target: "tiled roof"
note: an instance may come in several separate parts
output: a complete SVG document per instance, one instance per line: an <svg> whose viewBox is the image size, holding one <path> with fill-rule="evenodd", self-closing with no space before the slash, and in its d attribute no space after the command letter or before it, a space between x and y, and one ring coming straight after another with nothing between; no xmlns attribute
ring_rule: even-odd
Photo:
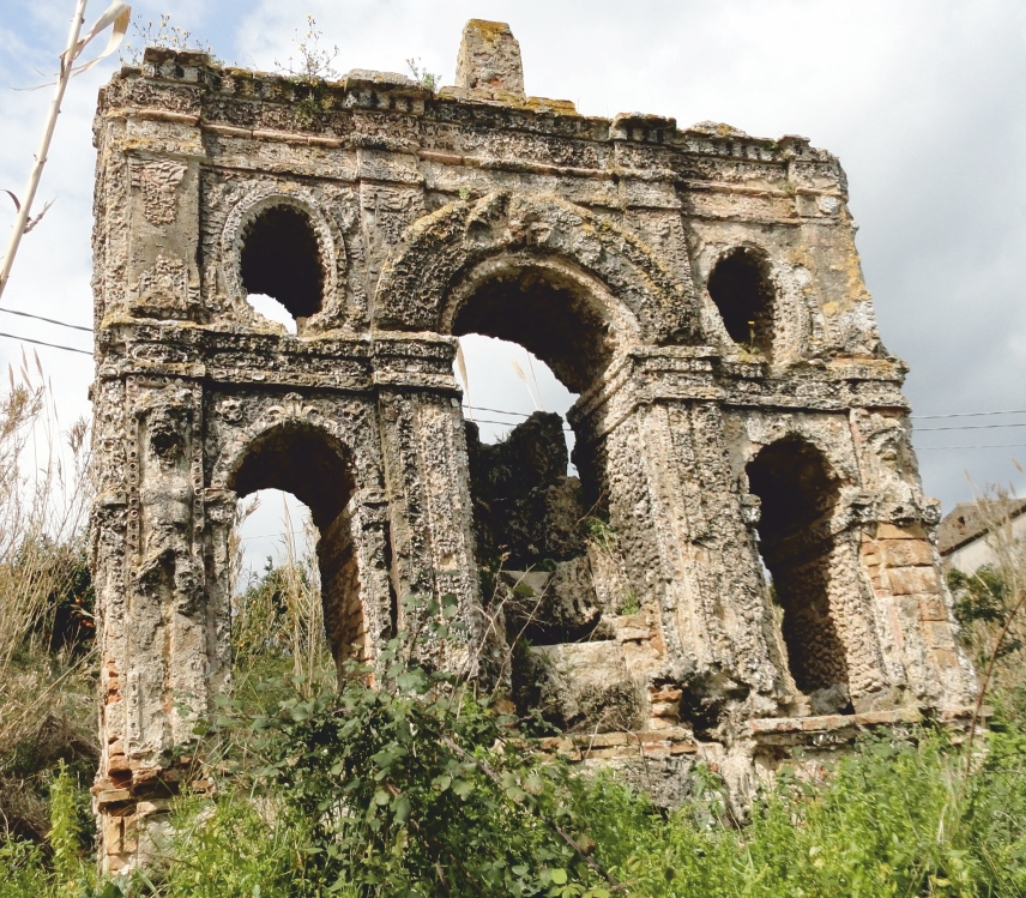
<svg viewBox="0 0 1026 898"><path fill-rule="evenodd" d="M940 523L938 529L938 548L942 556L946 555L963 545L986 534L995 520L1005 517L1014 518L1026 510L1026 497L1001 500L986 500L982 503L959 503Z"/></svg>

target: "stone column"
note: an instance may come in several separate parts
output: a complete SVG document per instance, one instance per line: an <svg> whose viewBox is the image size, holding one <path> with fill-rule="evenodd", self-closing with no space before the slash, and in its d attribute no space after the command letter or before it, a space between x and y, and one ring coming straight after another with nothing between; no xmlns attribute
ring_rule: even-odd
<svg viewBox="0 0 1026 898"><path fill-rule="evenodd" d="M392 583L399 605L397 627L415 630L421 622L403 618L403 601L411 597L438 602L446 595L456 596L459 620L466 629L466 642L458 646L455 640L445 651L430 649L428 654L454 671L470 675L476 671L481 639L481 604L472 530L473 518L466 439L458 392L451 368L455 352L455 339L442 337L426 340L422 334L415 339L378 337L375 346L375 382L378 388L380 426L389 514Z"/></svg>
<svg viewBox="0 0 1026 898"><path fill-rule="evenodd" d="M224 659L218 657L218 640L225 638L209 618L205 589L202 418L201 390L198 385L169 378L129 377L125 380L119 430L100 435L100 468L123 474L124 492L103 491L96 506L97 594L103 664L102 766L95 789L107 869L119 869L133 856L147 854L145 817L166 810L166 800L176 792L187 770L172 759L172 750L191 741L196 720L207 711L210 692L225 674Z"/></svg>
<svg viewBox="0 0 1026 898"><path fill-rule="evenodd" d="M608 496L611 523L616 530L629 575L640 595L661 610L666 662L662 676L684 685L699 704L752 694L766 696L764 712L774 706L781 686L764 587L746 528L736 479L729 474L723 428L708 350L677 347L636 352L605 390L593 390L584 396L570 413L582 447L578 454L592 453L591 465L604 472L602 484Z"/></svg>
<svg viewBox="0 0 1026 898"><path fill-rule="evenodd" d="M329 643L339 665L351 657L370 663L391 636L396 623L397 607L390 579L388 560L388 502L379 489L358 489L342 513L321 534L317 548Z"/></svg>
<svg viewBox="0 0 1026 898"><path fill-rule="evenodd" d="M945 584L936 544L936 526L940 518L938 503L923 496L917 473L908 418L900 409L852 409L850 421L867 499L858 549L863 573L871 587L877 627L888 667L894 671L894 680L909 691L917 705L942 709L959 709L972 702L975 688L972 668L957 642L952 599Z"/></svg>

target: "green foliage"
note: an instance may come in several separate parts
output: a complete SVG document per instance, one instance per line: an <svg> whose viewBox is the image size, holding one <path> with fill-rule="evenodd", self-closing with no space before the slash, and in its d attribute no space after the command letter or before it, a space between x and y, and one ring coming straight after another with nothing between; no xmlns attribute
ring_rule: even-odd
<svg viewBox="0 0 1026 898"><path fill-rule="evenodd" d="M50 810L51 828L48 837L54 881L58 893L76 895L89 886L92 865L86 860L83 839L83 827L81 793L65 764L60 761L58 773L51 786Z"/></svg>
<svg viewBox="0 0 1026 898"><path fill-rule="evenodd" d="M43 864L42 849L39 844L15 839L9 837L0 842L0 898L25 898L36 895L43 896L47 891L46 876Z"/></svg>
<svg viewBox="0 0 1026 898"><path fill-rule="evenodd" d="M949 588L956 599L955 611L958 622L964 626L971 626L975 621L1003 624L1007 612L1005 607L1009 592L1006 582L999 572L990 566L983 566L970 576L957 569L950 569L947 574L947 581Z"/></svg>
<svg viewBox="0 0 1026 898"><path fill-rule="evenodd" d="M961 753L952 750L944 733L923 732L918 746L869 739L857 753L840 760L830 781L814 784L783 775L777 787L754 804L751 823L739 831L695 801L665 820L609 778L585 793L583 812L593 819L598 858L631 887L630 893L649 898L753 896L837 896L920 895L998 896L1026 894L1026 841L1021 823L1026 795L1021 730L1015 739L994 738L987 761L967 782Z"/></svg>
<svg viewBox="0 0 1026 898"><path fill-rule="evenodd" d="M984 760L966 777L964 754L942 730L922 729L905 742L881 738L866 739L855 752L840 759L829 778L810 782L787 772L753 804L750 822L740 828L730 814L722 781L710 772L697 772L691 801L667 816L609 773L582 777L513 736L508 720L487 704L452 692L452 684L420 667L400 664L378 689L353 683L338 696L286 702L274 718L258 722L268 753L263 782L278 787L254 800L252 786L227 793L211 807L191 801L180 808L171 854L177 859L152 892L164 896L360 896L536 895L575 898L623 895L639 898L834 898L838 896L1026 896L1026 730L1014 720L997 721Z"/></svg>
<svg viewBox="0 0 1026 898"><path fill-rule="evenodd" d="M341 692L322 688L306 699L298 695L281 703L275 716L255 719L252 728L262 735L258 751L267 761L256 780L281 799L280 813L289 819L308 823L307 840L302 850L305 887L361 896L498 895L599 895L577 886L597 884L599 876L580 847L584 825L575 813L569 772L564 764L516 741L512 721L447 674L434 670L423 658L458 637L451 624L456 612L455 599L448 596L441 606L406 603L406 618L420 622L421 639L403 632L389 643L374 672L353 663L347 666Z"/></svg>
<svg viewBox="0 0 1026 898"><path fill-rule="evenodd" d="M615 543L616 533L614 529L607 520L594 514L590 514L582 519L581 524L585 537L604 549L608 549Z"/></svg>
<svg viewBox="0 0 1026 898"><path fill-rule="evenodd" d="M250 765L234 765L234 786L211 806L189 802L178 813L171 865L154 893L169 896L433 896L493 895L595 898L619 894L643 898L925 895L1026 896L1026 731L1021 702L1009 702L991 728L984 758L967 772L965 753L944 730L922 729L907 737L867 738L823 779L812 781L783 770L774 786L755 801L747 825L737 825L721 778L700 768L693 773L691 801L668 816L608 773L595 777L580 774L524 736L525 726L426 661L459 635L451 625L456 606L450 597L440 607L405 604L404 617L417 623L421 636L402 633L391 642L375 670L348 664L341 690L305 682L268 715L226 700L220 723L239 746L238 727L246 725Z"/></svg>
<svg viewBox="0 0 1026 898"><path fill-rule="evenodd" d="M631 615L637 613L640 609L640 603L636 591L631 587L628 591L618 609L619 615Z"/></svg>
<svg viewBox="0 0 1026 898"><path fill-rule="evenodd" d="M83 837L85 830L83 815L86 796L76 783L69 769L61 762L50 789L50 830L48 834L49 858L45 855L40 844L8 837L0 842L0 898L63 898L93 898L95 886L94 864L88 854Z"/></svg>
<svg viewBox="0 0 1026 898"><path fill-rule="evenodd" d="M985 565L969 576L954 568L947 573L947 583L955 599L955 614L970 640L978 629L986 630L987 626L999 628L1004 626L1011 612L1010 603L1012 596L1006 577L992 566ZM1011 631L998 649L998 658L1012 654L1023 648L1023 640ZM981 657L981 661L986 661L986 657ZM989 651L989 645L983 651Z"/></svg>
<svg viewBox="0 0 1026 898"><path fill-rule="evenodd" d="M88 650L94 642L95 632L94 610L95 595L84 538L71 543L53 547L50 557L52 569L43 574L52 581L53 585L47 597L46 609L39 621L40 626L44 628L50 652L57 652L66 649L75 654L80 654Z"/></svg>
<svg viewBox="0 0 1026 898"><path fill-rule="evenodd" d="M168 855L175 860L162 874L136 884L148 886L147 890L168 898L270 898L323 894L319 872L308 863L309 824L271 800L258 803L241 794L230 793L211 806L208 802L192 799L181 802L175 817L175 832L168 846Z"/></svg>
<svg viewBox="0 0 1026 898"><path fill-rule="evenodd" d="M428 71L426 67L422 64L420 57L410 58L406 60L407 66L413 78L423 87L432 91L436 91L441 84L442 76Z"/></svg>
<svg viewBox="0 0 1026 898"><path fill-rule="evenodd" d="M965 751L942 729L921 728L902 741L892 735L866 739L824 778L809 780L783 770L776 785L758 798L744 827L733 818L720 777L699 768L693 775L691 800L671 815L655 808L609 772L593 777L575 772L521 735L509 716L426 663L429 651L458 636L450 626L455 607L447 601L442 607L404 608L430 637L393 639L372 682L370 671L352 663L341 690L302 683L268 715L235 699L224 702L219 725L235 750L247 744L247 761L217 766L227 774L215 800L190 798L177 806L166 868L133 882L131 894L187 898L242 898L507 895L577 898L622 895L640 898L749 898L861 896L1026 896L1026 732L1021 695L997 702L1000 712L985 736L986 750L967 772ZM52 785L50 857L37 847L12 840L0 844L0 896L115 898L121 887L90 884L72 778L64 769Z"/></svg>

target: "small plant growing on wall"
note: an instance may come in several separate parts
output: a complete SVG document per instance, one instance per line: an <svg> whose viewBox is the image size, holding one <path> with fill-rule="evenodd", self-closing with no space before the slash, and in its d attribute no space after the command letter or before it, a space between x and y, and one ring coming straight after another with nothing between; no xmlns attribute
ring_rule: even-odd
<svg viewBox="0 0 1026 898"><path fill-rule="evenodd" d="M144 50L148 47L157 47L180 51L205 52L216 62L220 62L209 43L197 37L188 30L173 23L171 14L160 14L159 20L149 19L144 22L137 16L132 19L131 26L134 35L133 40L124 44L120 55L122 63L134 66L141 64Z"/></svg>
<svg viewBox="0 0 1026 898"><path fill-rule="evenodd" d="M309 13L306 17L306 30L301 34L297 29L293 42L295 46L295 57L291 56L283 63L276 59L274 64L277 71L299 78L312 79L337 80L341 75L334 65L340 52L337 44L329 48L320 46L324 34L318 27L316 18Z"/></svg>

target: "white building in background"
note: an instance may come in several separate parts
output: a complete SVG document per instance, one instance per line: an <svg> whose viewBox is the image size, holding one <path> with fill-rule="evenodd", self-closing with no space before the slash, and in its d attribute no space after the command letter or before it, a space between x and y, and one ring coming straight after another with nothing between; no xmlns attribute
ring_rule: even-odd
<svg viewBox="0 0 1026 898"><path fill-rule="evenodd" d="M938 546L945 569L956 569L968 575L986 565L998 566L998 558L995 549L995 527L1010 526L1013 539L1018 542L1026 537L1026 497L978 503L960 503L942 520L938 528Z"/></svg>

